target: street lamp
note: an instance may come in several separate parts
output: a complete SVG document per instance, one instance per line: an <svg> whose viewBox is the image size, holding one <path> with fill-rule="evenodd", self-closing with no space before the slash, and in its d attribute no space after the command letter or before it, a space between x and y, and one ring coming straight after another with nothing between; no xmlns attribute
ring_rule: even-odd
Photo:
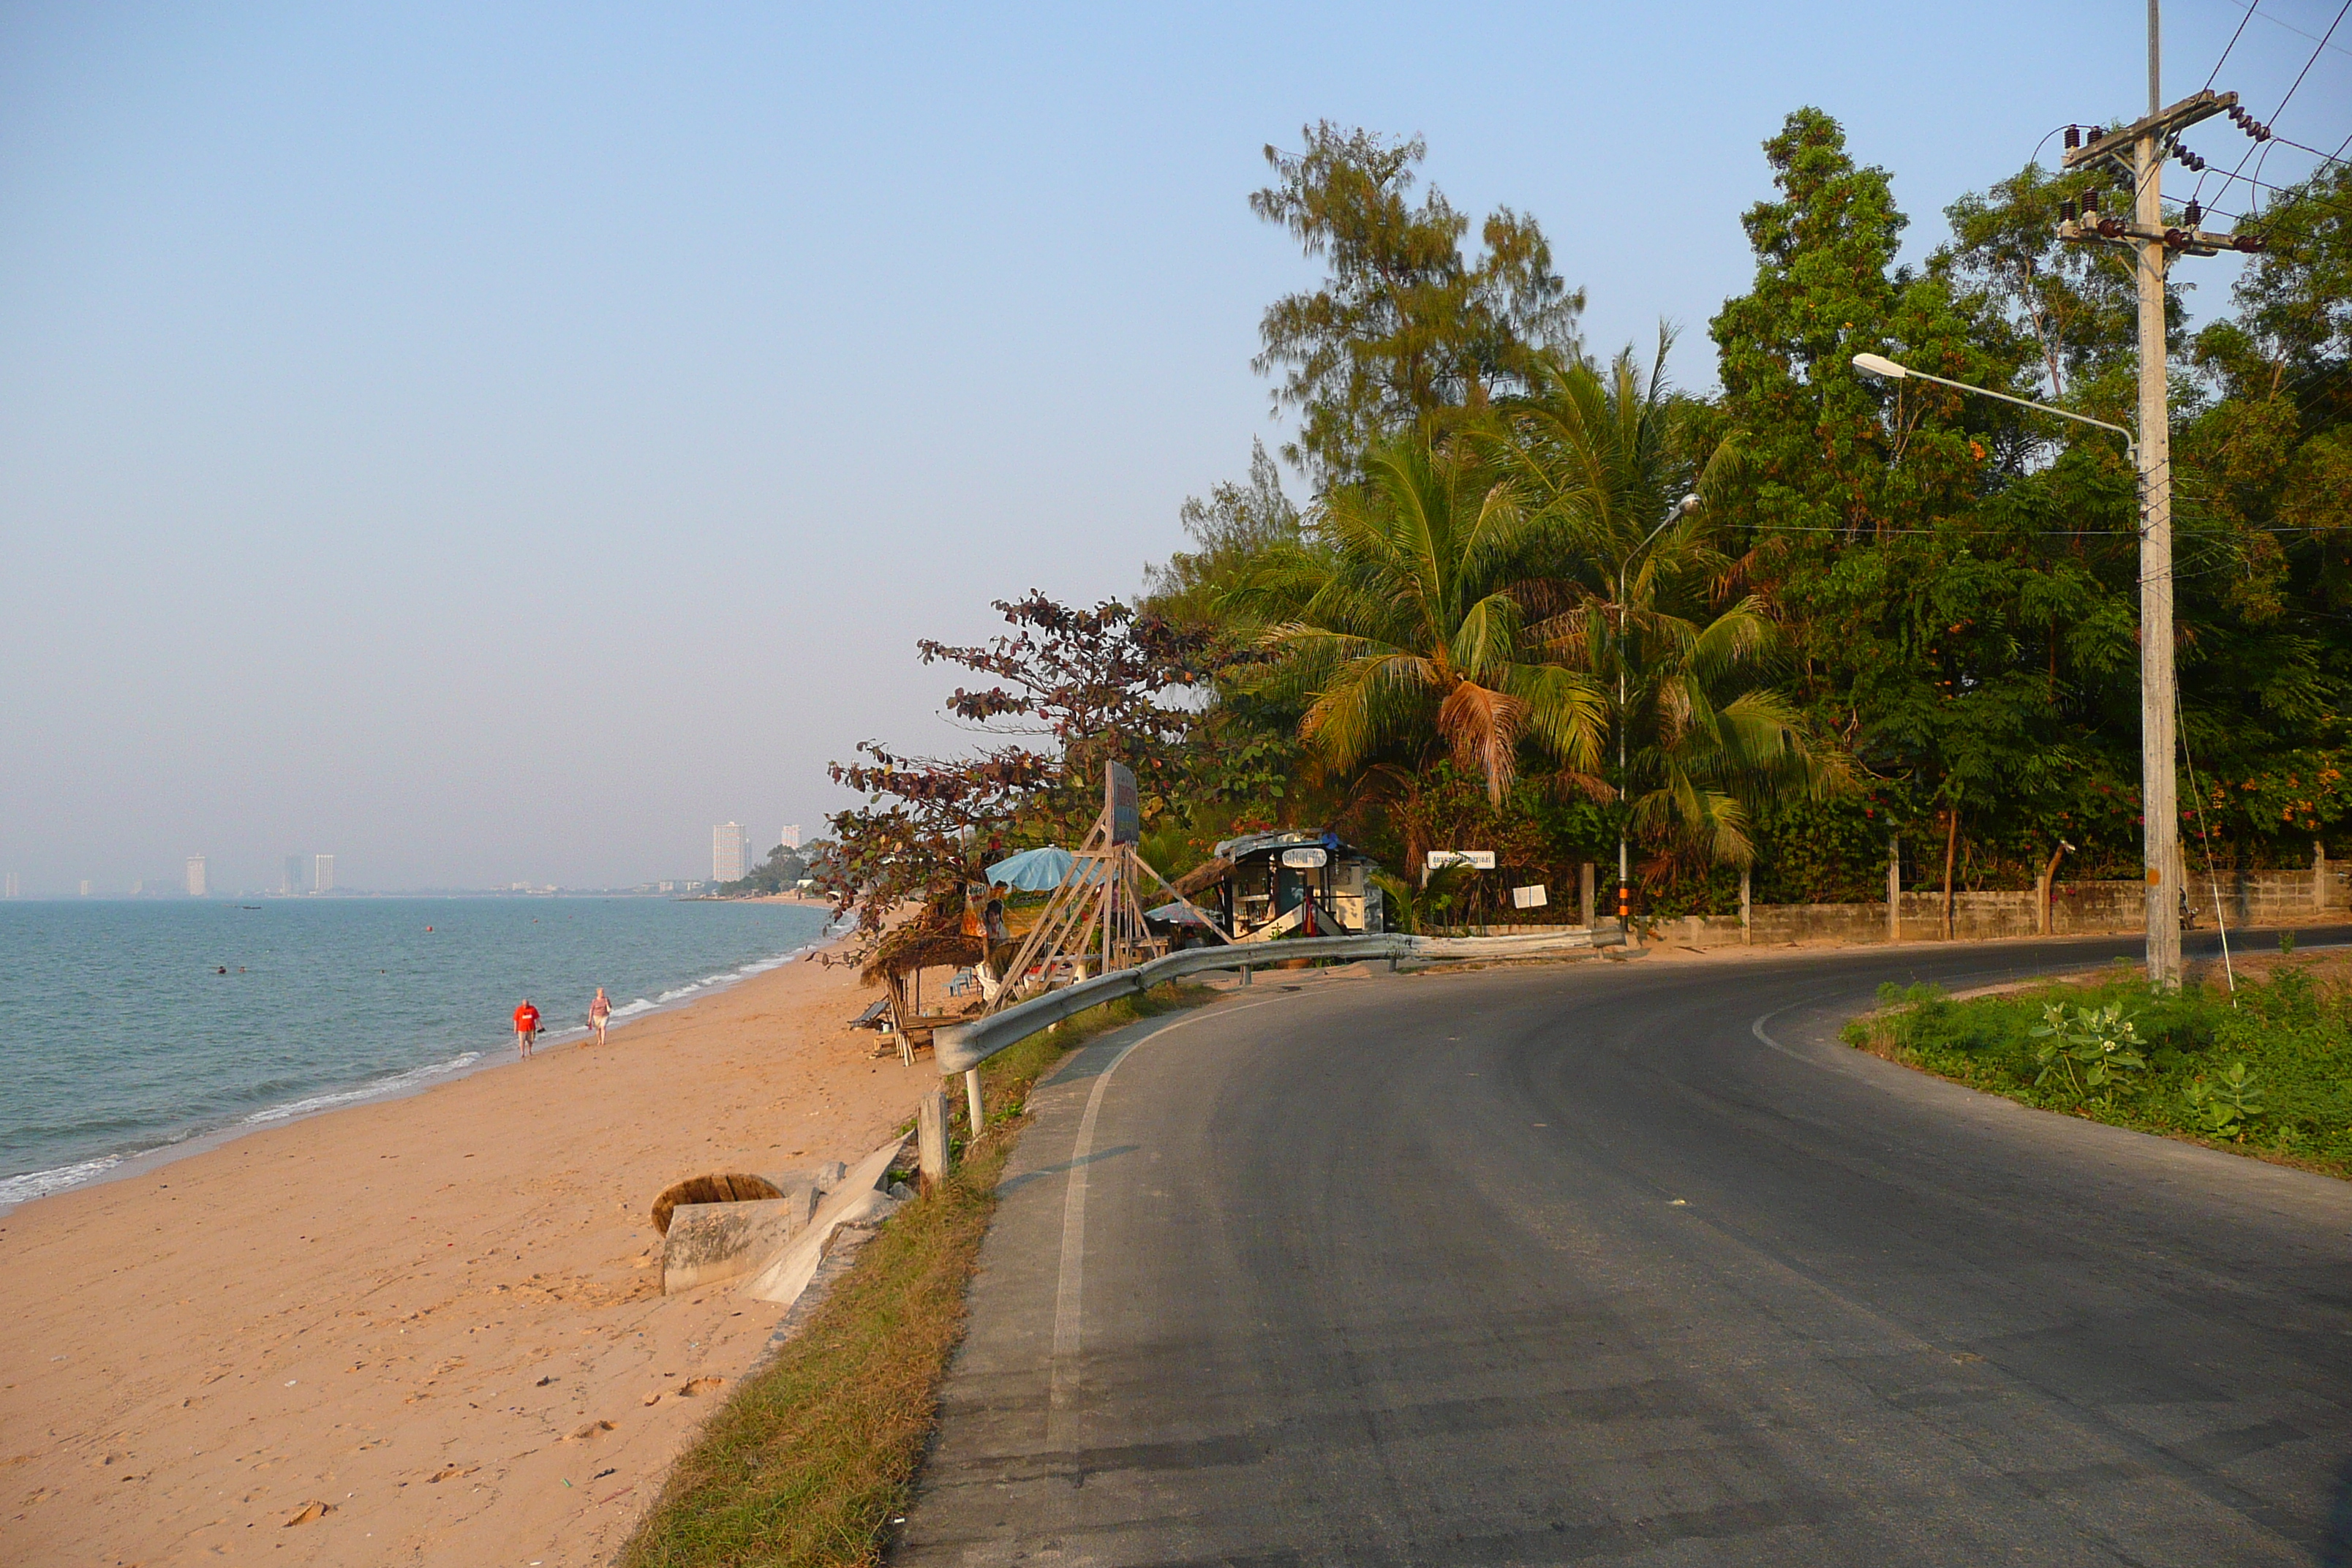
<svg viewBox="0 0 2352 1568"><path fill-rule="evenodd" d="M2179 985L2182 892L2179 868L2173 726L2175 673L2170 635L2169 581L2158 582L2150 563L2147 530L2141 528L2142 626L2160 627L2160 636L2142 636L2142 716L2143 813L2147 887L2147 967L2150 983L2169 987ZM2092 426L2124 436L2129 458L2138 468L2138 440L2132 430L2066 409L1914 370L1876 353L1857 353L1851 362L1862 374L1884 380L1918 379ZM2161 616L2151 612L2151 596L2160 590L2165 598ZM2168 575L2168 545L2158 569Z"/></svg>
<svg viewBox="0 0 2352 1568"><path fill-rule="evenodd" d="M2126 427L2105 422L2063 408L1914 370L1890 359L1874 353L1853 354L1851 363L1859 371L1874 378L1890 381L1919 379L1975 395L1993 398L2057 416L2087 424L2124 436L2128 454L2137 460L2137 443L2134 433Z"/></svg>
<svg viewBox="0 0 2352 1568"><path fill-rule="evenodd" d="M1701 505L1700 496L1690 492L1675 503L1659 523L1621 561L1619 599L1620 637L1617 658L1619 668L1619 705L1617 716L1620 785L1621 831L1619 849L1618 914L1622 931L1630 931L1630 847L1626 830L1631 823L1622 815L1629 787L1626 710L1628 692L1625 650L1630 611L1628 585L1631 561L1667 529Z"/></svg>

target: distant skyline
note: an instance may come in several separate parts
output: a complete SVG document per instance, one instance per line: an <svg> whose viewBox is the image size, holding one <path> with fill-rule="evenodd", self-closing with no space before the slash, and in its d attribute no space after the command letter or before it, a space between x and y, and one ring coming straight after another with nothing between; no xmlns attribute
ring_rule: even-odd
<svg viewBox="0 0 2352 1568"><path fill-rule="evenodd" d="M1252 437L1280 438L1252 358L1260 311L1319 272L1245 205L1267 174L1259 151L1319 117L1429 142L1424 174L1475 220L1505 203L1542 221L1600 353L1678 323L1677 377L1711 384L1707 320L1753 273L1739 214L1770 190L1759 144L1803 103L1840 117L1857 157L1892 171L1915 262L1944 236L1943 206L2019 169L2060 125L2140 112L2144 5L1394 5L962 8L169 5L96 2L0 10L0 858L29 893L177 883L200 846L213 889L278 887L287 854L330 843L362 887L625 886L698 873L710 826L768 801L810 829L847 802L823 771L866 737L937 752L969 743L937 710L952 676L916 662L915 639L982 640L999 629L986 605L1034 587L1079 602L1135 593L1143 565L1181 545L1181 502L1246 470ZM2194 91L2243 21L2221 80L2287 136L2333 149L2352 129L2352 38L2325 50L2283 113L2274 111L2335 13L2317 0L2169 5L2167 92ZM2192 311L2224 308L2231 266L2200 265ZM2275 148L2263 177L2298 178L2310 160Z"/></svg>

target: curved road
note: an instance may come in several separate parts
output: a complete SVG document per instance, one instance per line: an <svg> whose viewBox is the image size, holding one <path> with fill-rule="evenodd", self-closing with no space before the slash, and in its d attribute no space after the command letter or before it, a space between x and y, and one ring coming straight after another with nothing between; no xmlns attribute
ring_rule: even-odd
<svg viewBox="0 0 2352 1568"><path fill-rule="evenodd" d="M1838 1047L1834 1030L1885 979L1969 984L2130 951L2104 940L1682 963L1650 961L1273 984L1093 1045L1038 1092L972 1291L971 1333L945 1386L943 1424L893 1563L1111 1564L1308 1563L2200 1564L2318 1562L2352 1441L2352 1185L2013 1106Z"/></svg>

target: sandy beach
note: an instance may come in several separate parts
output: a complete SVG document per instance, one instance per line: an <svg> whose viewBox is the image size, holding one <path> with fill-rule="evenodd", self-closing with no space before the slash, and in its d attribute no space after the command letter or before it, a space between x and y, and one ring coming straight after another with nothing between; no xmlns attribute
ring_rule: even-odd
<svg viewBox="0 0 2352 1568"><path fill-rule="evenodd" d="M649 1204L672 1181L712 1171L782 1171L866 1153L906 1121L934 1072L871 1055L876 1037L844 1027L869 998L849 970L797 961L686 1008L616 1028L604 1047L562 1047L399 1100L352 1107L249 1135L137 1175L34 1202L1 1218L0 1561L19 1568L53 1564L296 1563L587 1564L609 1561L683 1442L757 1357L782 1312L724 1287L664 1299Z"/></svg>

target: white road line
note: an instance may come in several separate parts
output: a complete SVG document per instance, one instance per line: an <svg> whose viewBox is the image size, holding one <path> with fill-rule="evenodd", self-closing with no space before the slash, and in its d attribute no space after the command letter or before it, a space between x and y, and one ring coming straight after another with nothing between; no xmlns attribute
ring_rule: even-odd
<svg viewBox="0 0 2352 1568"><path fill-rule="evenodd" d="M1097 1115L1112 1076L1136 1048L1186 1026L1212 1018L1229 1018L1237 1013L1269 1005L1281 998L1268 998L1178 1020L1127 1044L1097 1078L1077 1131L1067 1177L1055 1319L1048 1413L1048 1441L1058 1441L1066 1436L1067 1411L1076 1400L1082 1343L1081 1324L1085 1214L1088 1184L1087 1160L1091 1154Z"/></svg>

